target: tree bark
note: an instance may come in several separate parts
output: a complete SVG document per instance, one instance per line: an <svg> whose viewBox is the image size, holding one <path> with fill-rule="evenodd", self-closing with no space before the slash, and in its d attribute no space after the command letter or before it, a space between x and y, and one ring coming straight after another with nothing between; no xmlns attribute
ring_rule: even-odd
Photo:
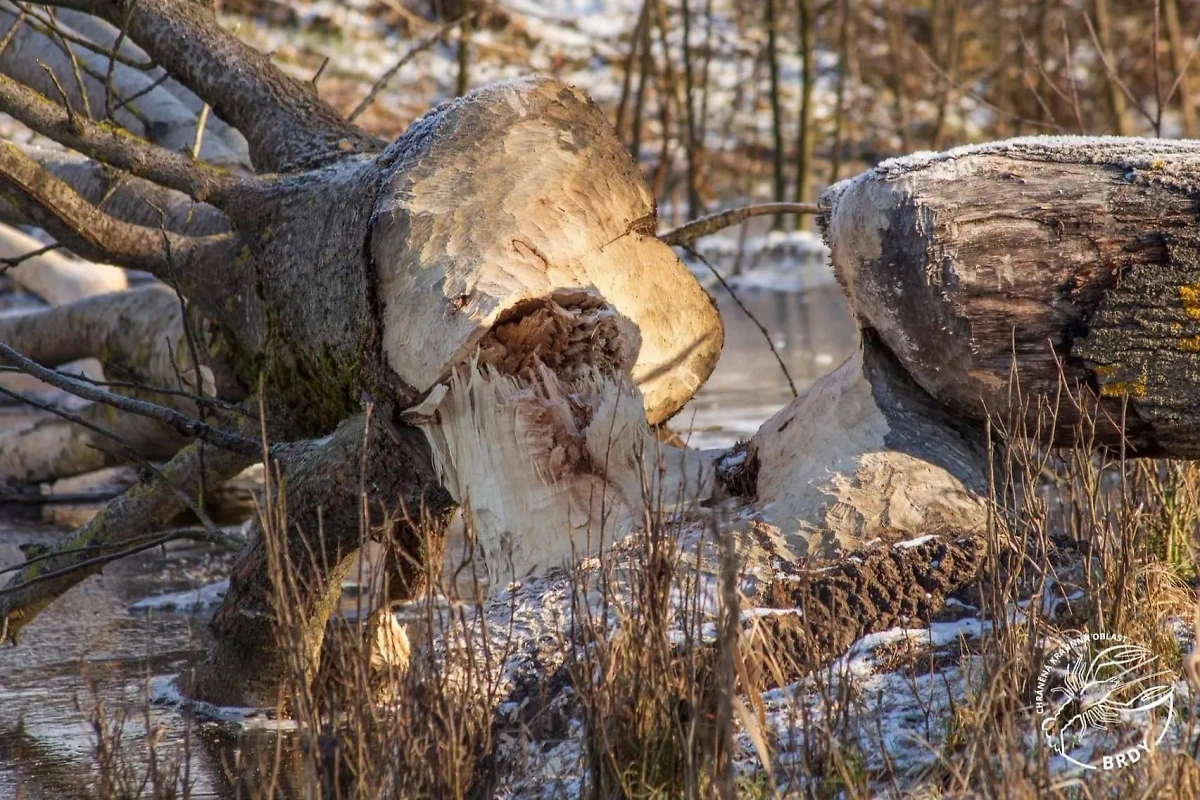
<svg viewBox="0 0 1200 800"><path fill-rule="evenodd" d="M267 56L220 29L212 6L181 0L141 0L133 6L119 0L58 0L52 4L97 16L118 28L125 26L131 39L157 63L211 106L216 115L242 133L248 142L253 163L258 173L281 172L323 166L357 152L377 152L383 144L341 117L308 86L273 67Z"/></svg>
<svg viewBox="0 0 1200 800"><path fill-rule="evenodd" d="M192 695L215 703L274 707L289 675L304 674L311 680L317 674L326 625L341 595L341 586L362 543L372 538L400 546L405 556L391 585L390 601L416 596L422 589L426 569L431 566L425 546L438 541L452 503L434 475L424 437L413 428L395 423L382 408L373 413L352 417L341 424L325 444L306 447L280 465L286 502L262 510L268 529L259 526L250 546L241 554L230 577L230 588L210 624L215 643L206 661L180 680Z"/></svg>

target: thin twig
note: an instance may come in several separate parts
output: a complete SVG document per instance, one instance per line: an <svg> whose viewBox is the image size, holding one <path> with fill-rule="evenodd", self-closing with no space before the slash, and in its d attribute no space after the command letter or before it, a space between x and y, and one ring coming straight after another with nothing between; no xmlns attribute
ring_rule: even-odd
<svg viewBox="0 0 1200 800"><path fill-rule="evenodd" d="M161 75L148 85L142 89L126 98L124 98L120 104L114 108L114 113L129 108L132 103L155 90L170 78L170 74L164 71Z"/></svg>
<svg viewBox="0 0 1200 800"><path fill-rule="evenodd" d="M1152 57L1152 68L1154 75L1154 85L1156 108L1154 124L1156 137L1161 138L1162 134L1163 104L1162 88L1160 77L1159 50L1161 33L1160 20L1161 4L1160 0L1154 1L1152 34L1153 40L1151 53Z"/></svg>
<svg viewBox="0 0 1200 800"><path fill-rule="evenodd" d="M67 41L78 45L100 55L110 55L111 51L84 37L79 36L63 30L54 23L40 16L26 4L22 3L17 6L27 12L29 17L42 25ZM157 65L153 60L139 61L127 56L122 56L118 54L115 60L124 65L140 71L148 71L154 69ZM132 12L132 6L137 6L135 1L130 8Z"/></svg>
<svg viewBox="0 0 1200 800"><path fill-rule="evenodd" d="M115 109L113 104L114 94L114 84L115 66L118 58L120 49L124 41L132 14L137 4L137 0L133 0L128 7L120 29L109 54L109 60L105 78L105 108L108 119L115 121Z"/></svg>
<svg viewBox="0 0 1200 800"><path fill-rule="evenodd" d="M1186 76L1200 46L1200 33L1194 40L1187 59L1175 79L1165 99L1163 100L1164 104L1169 104ZM0 46L0 52L2 52L2 46Z"/></svg>
<svg viewBox="0 0 1200 800"><path fill-rule="evenodd" d="M211 532L202 528L183 528L135 537L122 543L136 546L147 545L149 549L174 540L184 539L215 544L231 549L240 549L243 544L239 537L222 533L220 537L215 538ZM111 551L119 545L114 544L86 545L64 551L55 550L28 557L24 562L0 569L0 574L17 572L34 563L79 553ZM59 571L59 575L83 567L82 563ZM108 554L113 560L134 553L126 552ZM32 580L9 588L16 589L36 581Z"/></svg>
<svg viewBox="0 0 1200 800"><path fill-rule="evenodd" d="M256 419L254 412L240 405L215 398L197 394L193 392L167 388L130 380L103 380L92 378L82 373L71 376L96 386L129 389L167 396L182 397L218 410ZM0 372L25 373L19 368L0 364ZM110 362L102 362L106 372L114 367Z"/></svg>
<svg viewBox="0 0 1200 800"><path fill-rule="evenodd" d="M79 61L74 51L64 36L57 22L57 18L53 9L49 9L51 22L49 26L54 35L58 40L59 47L68 58L71 64L72 70L84 115L88 120L93 118L86 86L81 73Z"/></svg>
<svg viewBox="0 0 1200 800"><path fill-rule="evenodd" d="M2 40L0 40L0 55L5 51L18 30L25 20L28 12L22 9L16 16L12 25L8 30Z"/></svg>
<svg viewBox="0 0 1200 800"><path fill-rule="evenodd" d="M29 259L38 257L47 253L61 248L62 245L55 243L17 256L0 258L0 273L17 266Z"/></svg>
<svg viewBox="0 0 1200 800"><path fill-rule="evenodd" d="M59 96L68 118L68 125L72 130L76 129L78 124L75 116L75 112L63 87L58 78L51 67L40 59L35 62L48 74Z"/></svg>
<svg viewBox="0 0 1200 800"><path fill-rule="evenodd" d="M689 247L696 239L710 235L728 227L736 225L751 217L790 214L821 214L820 205L813 203L792 203L782 202L760 204L737 208L702 217L658 235L659 240L671 246Z"/></svg>
<svg viewBox="0 0 1200 800"><path fill-rule="evenodd" d="M153 204L148 203L160 216L159 228L165 252L169 278L178 299L185 337L193 363L195 379L194 387L198 395L203 393L203 382L202 365L199 358L199 352L184 296L180 287L170 242L166 227L166 216L164 210ZM199 447L198 459L201 494L201 504L206 483L206 475L203 445ZM200 115L196 141L193 150L193 158L198 157L201 136L204 122L207 118L208 104L205 104ZM180 389L184 390L184 383L179 373L176 361L172 353L172 365L175 370ZM197 413L201 422L206 422L205 407L197 402Z"/></svg>
<svg viewBox="0 0 1200 800"><path fill-rule="evenodd" d="M193 419L171 409L153 403L108 392L34 362L7 345L0 342L0 358L45 383L87 400L100 403L162 422L186 436L193 437L230 451L254 456L260 452L261 446L252 439L217 429L199 420ZM81 420L72 420L115 440L113 435ZM5 393L23 402L33 402L26 398L0 389Z"/></svg>
<svg viewBox="0 0 1200 800"><path fill-rule="evenodd" d="M1155 119L1141 104L1121 78L1109 59L1107 54L1102 46L1089 14L1085 13L1084 17L1095 51L1099 56L1107 72L1108 79L1117 86L1125 97L1148 122L1151 126L1155 126Z"/></svg>
<svg viewBox="0 0 1200 800"><path fill-rule="evenodd" d="M794 382L786 365L779 354L768 331L748 308L744 304L730 285L713 265L697 251L688 244L682 245L682 247L691 255L703 263L713 274L743 312L758 328L766 341L771 352L778 364L790 388L793 398L797 397L798 393Z"/></svg>
<svg viewBox="0 0 1200 800"><path fill-rule="evenodd" d="M191 154L193 159L199 160L206 124L209 116L210 106L206 102L202 107L197 119L193 144L191 150ZM158 213L162 214L161 209Z"/></svg>
<svg viewBox="0 0 1200 800"><path fill-rule="evenodd" d="M477 16L483 8L477 8L467 14L444 24L436 31L413 45L394 66L388 69L372 86L368 93L364 98L347 117L351 123L368 108L396 74L417 55L433 46L467 18Z"/></svg>
<svg viewBox="0 0 1200 800"><path fill-rule="evenodd" d="M32 577L28 580L0 589L0 596L16 593L34 585L45 582L96 566L101 565L160 546L178 538L183 538L178 531L171 531L137 545L124 548L115 552L74 563L67 567ZM59 557L76 553L77 549L47 554L47 557Z"/></svg>
<svg viewBox="0 0 1200 800"><path fill-rule="evenodd" d="M315 87L316 87L326 68L330 61L330 56L325 56L309 82Z"/></svg>

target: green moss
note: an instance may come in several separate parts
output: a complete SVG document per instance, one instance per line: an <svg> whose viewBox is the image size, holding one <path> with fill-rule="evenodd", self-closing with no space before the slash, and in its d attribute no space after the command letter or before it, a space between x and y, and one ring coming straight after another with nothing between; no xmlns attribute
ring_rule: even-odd
<svg viewBox="0 0 1200 800"><path fill-rule="evenodd" d="M350 350L352 358L341 357L324 344L315 352L293 346L283 332L283 327L267 301L261 283L256 283L255 288L266 314L267 342L260 352L248 352L231 332L219 331L209 346L209 353L225 351L231 354L227 360L247 384L245 388L252 393L262 386L268 406L282 409L301 435L313 437L327 434L341 421L359 410L362 341Z"/></svg>

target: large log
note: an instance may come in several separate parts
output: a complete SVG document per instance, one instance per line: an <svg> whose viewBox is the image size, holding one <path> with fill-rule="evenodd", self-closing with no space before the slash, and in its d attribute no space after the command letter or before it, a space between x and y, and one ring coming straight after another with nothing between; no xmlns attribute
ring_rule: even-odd
<svg viewBox="0 0 1200 800"><path fill-rule="evenodd" d="M837 274L862 325L874 329L920 386L964 418L979 424L991 414L1007 414L1017 396L1028 402L1026 423L1035 425L1037 398L1053 406L1062 386L1087 403L1058 402L1054 442L1075 443L1082 409L1097 419L1096 445L1118 447L1123 435L1132 454L1200 458L1200 381L1200 232L1197 228L1200 142L1132 139L1053 137L1015 140L890 161L826 191L823 224Z"/></svg>

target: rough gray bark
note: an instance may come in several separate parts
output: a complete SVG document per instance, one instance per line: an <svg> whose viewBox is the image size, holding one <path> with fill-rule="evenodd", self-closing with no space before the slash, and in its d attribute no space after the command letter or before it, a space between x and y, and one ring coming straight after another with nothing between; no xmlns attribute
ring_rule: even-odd
<svg viewBox="0 0 1200 800"><path fill-rule="evenodd" d="M826 192L824 225L838 275L862 324L874 328L919 385L958 414L980 426L989 414L1008 414L1018 398L1028 405L1027 423L1033 431L1039 398L1045 407L1057 404L1057 427L1047 434L1060 444L1076 443L1082 407L1097 416L1097 445L1119 447L1123 438L1137 456L1200 457L1200 441L1191 422L1200 408L1195 378L1200 363L1200 264L1196 231L1200 144L1157 140L1059 138L1019 140L886 163ZM1082 405L1063 399L1055 404L1061 386Z"/></svg>
<svg viewBox="0 0 1200 800"><path fill-rule="evenodd" d="M51 174L68 185L84 199L115 219L144 227L157 228L162 225L171 232L197 237L225 233L231 230L229 219L214 206L194 200L183 193L105 166L98 162L71 153L28 147L23 150ZM3 221L19 224L28 224L28 220L15 215ZM6 210L0 205L0 219Z"/></svg>

